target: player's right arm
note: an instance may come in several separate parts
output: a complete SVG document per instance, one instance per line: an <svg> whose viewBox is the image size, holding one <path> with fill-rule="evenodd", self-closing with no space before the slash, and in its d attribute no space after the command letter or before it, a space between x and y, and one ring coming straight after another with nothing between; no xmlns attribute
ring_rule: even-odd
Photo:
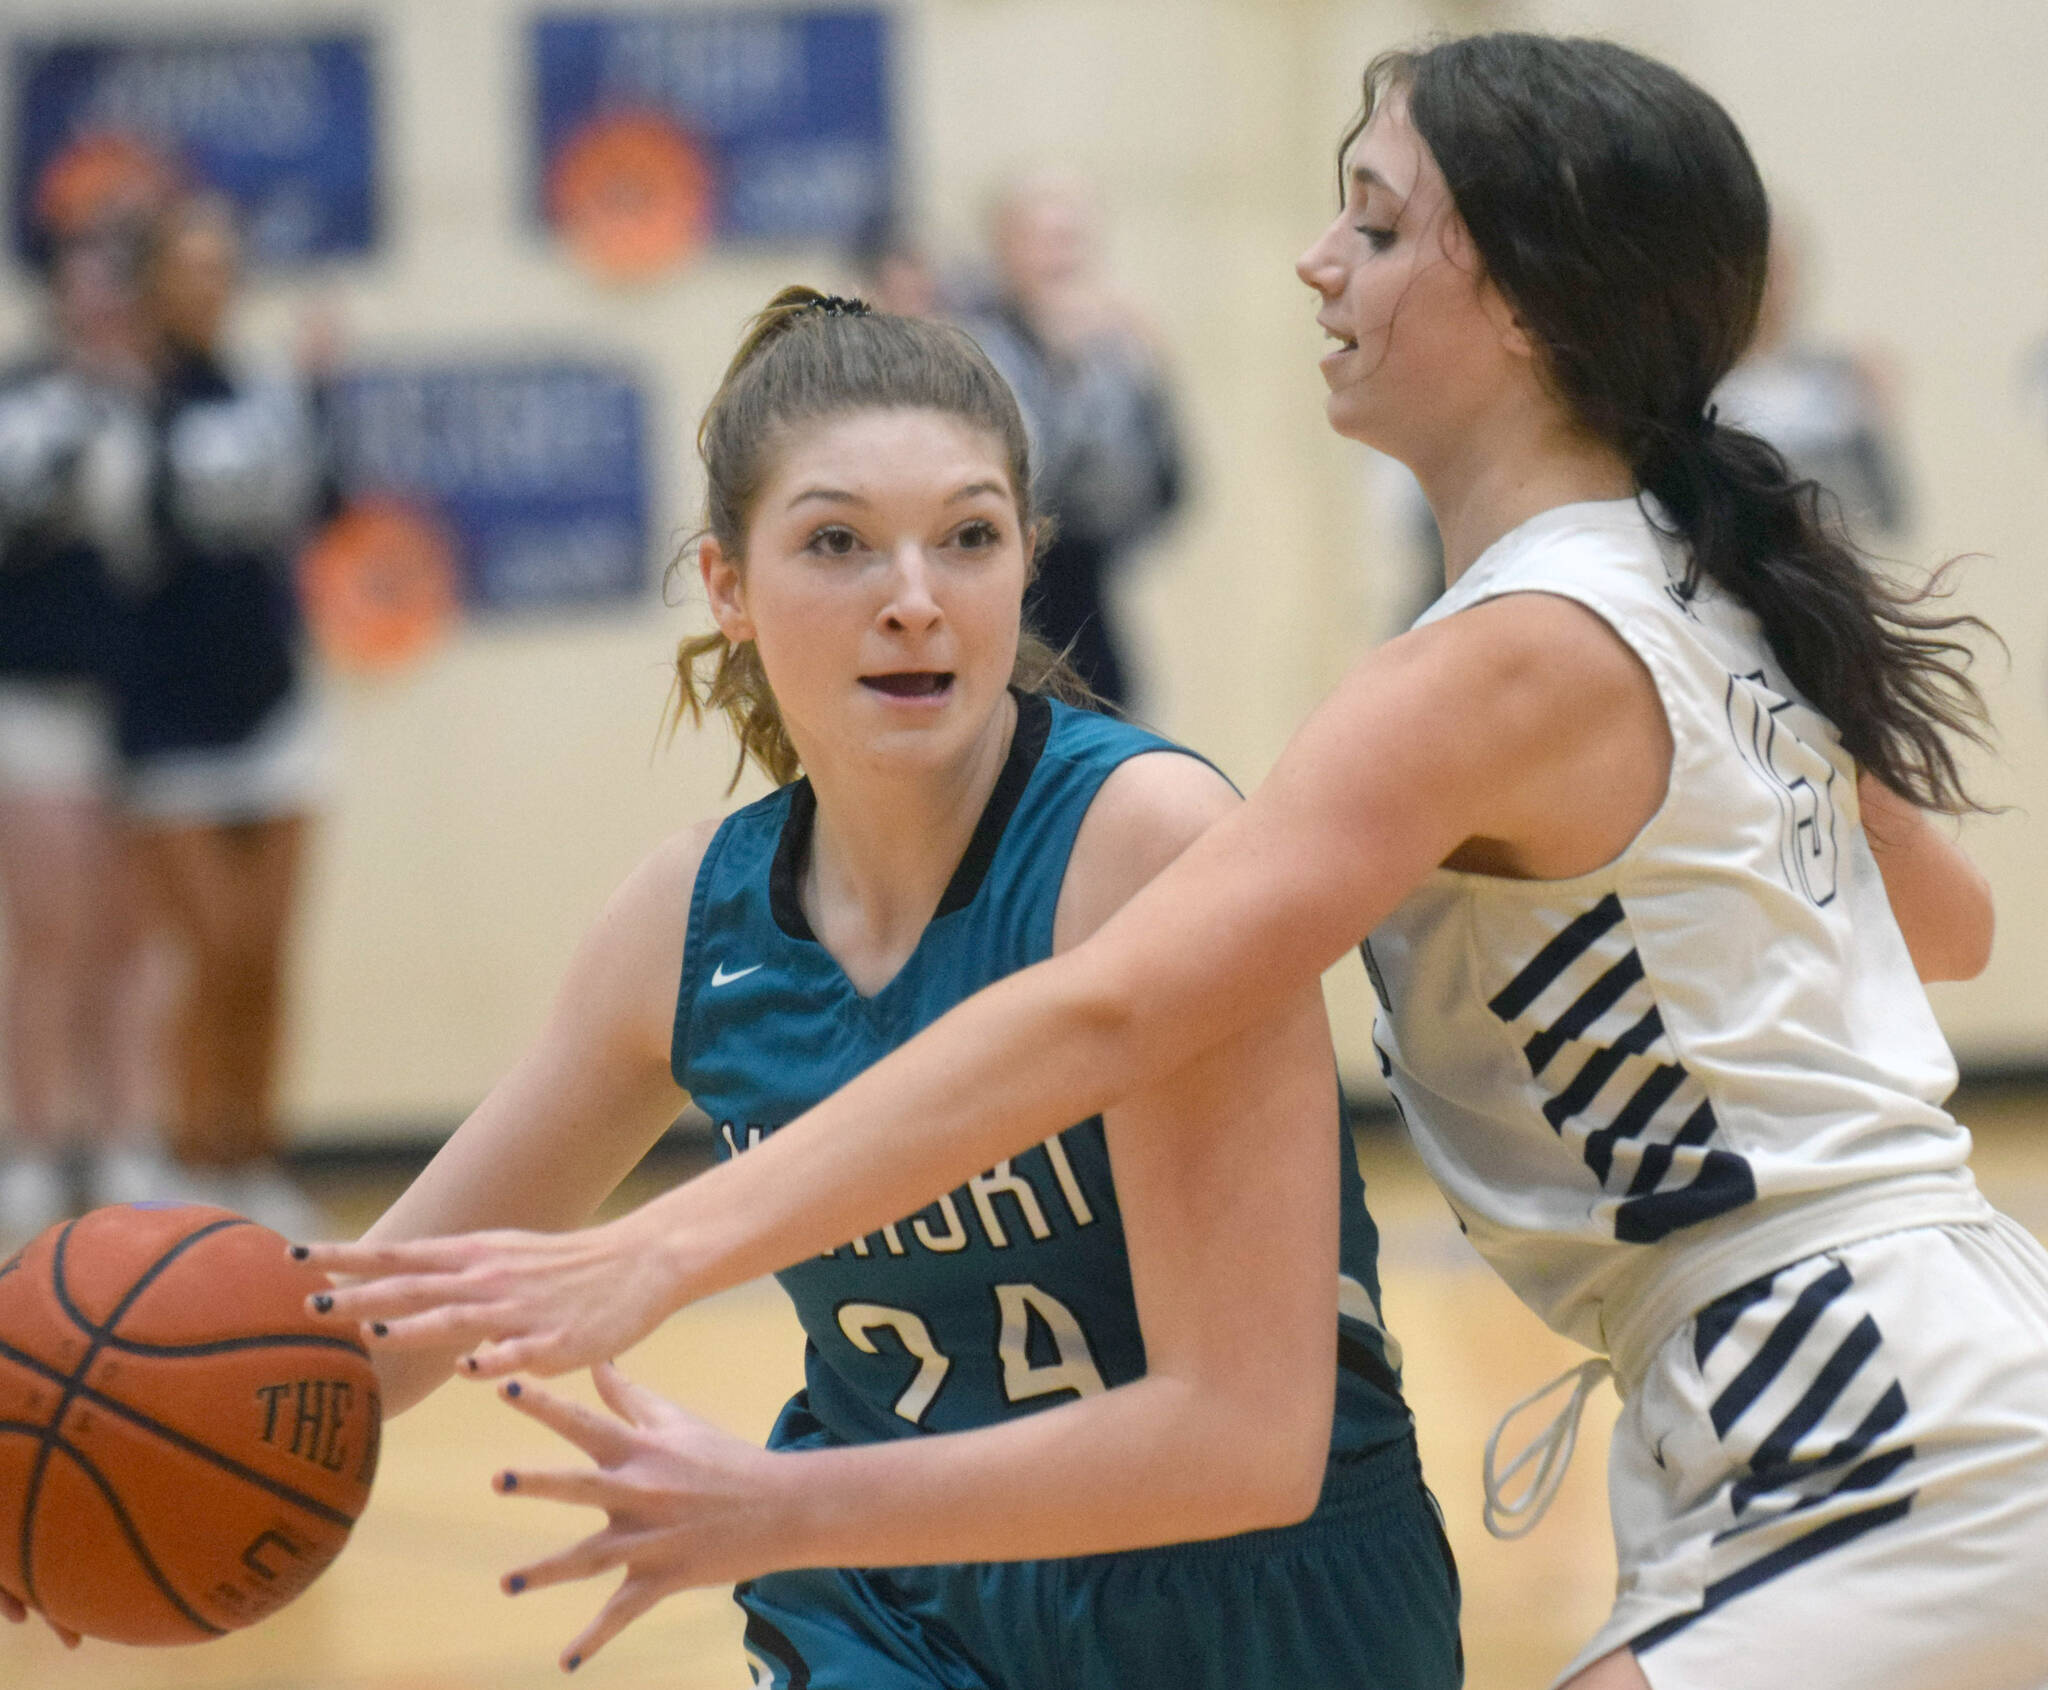
<svg viewBox="0 0 2048 1690"><path fill-rule="evenodd" d="M670 1075L670 1043L692 884L716 823L686 828L659 847L614 893L574 955L540 1035L399 1199L363 1236L385 1242L500 1228L556 1232L582 1225L674 1119L687 1099ZM374 1346L386 1416L404 1410L439 1386L457 1362L461 1349L399 1351Z"/></svg>

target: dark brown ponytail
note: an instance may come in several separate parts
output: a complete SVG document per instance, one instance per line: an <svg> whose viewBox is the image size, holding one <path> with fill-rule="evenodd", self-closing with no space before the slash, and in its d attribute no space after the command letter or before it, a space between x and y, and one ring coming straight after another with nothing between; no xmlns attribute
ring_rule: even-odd
<svg viewBox="0 0 2048 1690"><path fill-rule="evenodd" d="M1691 550L1685 592L1709 579L1753 610L1788 681L1836 727L1857 763L1924 808L1971 809L1951 736L1985 743L1985 714L1964 632L1989 632L1978 618L1941 612L1949 571L1918 591L1887 582L1847 543L1831 496L1793 474L1774 447L1715 418L1710 395L1750 342L1762 302L1769 237L1768 197L1743 139L1721 105L1671 68L1605 41L1506 33L1454 39L1420 52L1382 55L1365 72L1365 108L1345 147L1389 92L1405 93L1411 122L1439 165L1489 278L1542 348L1546 378L1584 427L1616 448Z"/></svg>

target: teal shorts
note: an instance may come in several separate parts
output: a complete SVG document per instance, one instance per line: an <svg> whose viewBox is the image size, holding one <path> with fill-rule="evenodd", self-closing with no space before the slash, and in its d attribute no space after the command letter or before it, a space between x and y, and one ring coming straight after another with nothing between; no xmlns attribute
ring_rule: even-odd
<svg viewBox="0 0 2048 1690"><path fill-rule="evenodd" d="M1298 1525L1183 1545L1076 1558L870 1570L826 1569L774 1573L740 1585L734 1594L747 1616L745 1644L757 1685L780 1690L1316 1690L1454 1690L1462 1681L1457 1579L1436 1509L1423 1485L1412 1441L1404 1440L1332 1465L1317 1511Z"/></svg>

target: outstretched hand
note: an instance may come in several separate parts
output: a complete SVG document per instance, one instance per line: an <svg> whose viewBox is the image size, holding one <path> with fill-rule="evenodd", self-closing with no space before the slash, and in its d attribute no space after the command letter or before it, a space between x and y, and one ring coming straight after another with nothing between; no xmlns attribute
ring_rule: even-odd
<svg viewBox="0 0 2048 1690"><path fill-rule="evenodd" d="M499 1492L601 1508L607 1514L605 1527L565 1551L507 1575L500 1583L508 1594L594 1576L622 1566L627 1576L594 1620L561 1654L562 1667L572 1671L662 1599L680 1589L733 1582L779 1565L767 1539L777 1514L772 1494L777 1456L717 1429L627 1378L608 1362L590 1370L610 1416L533 1386L510 1381L502 1389L503 1399L574 1444L597 1463L593 1469L501 1472L493 1481Z"/></svg>
<svg viewBox="0 0 2048 1690"><path fill-rule="evenodd" d="M359 1324L372 1346L464 1350L462 1370L475 1378L501 1377L520 1370L555 1376L616 1356L646 1336L681 1301L658 1253L627 1217L603 1226L562 1233L495 1231L413 1241L293 1246L294 1257L354 1282L308 1298L313 1313Z"/></svg>
<svg viewBox="0 0 2048 1690"><path fill-rule="evenodd" d="M4 1589L0 1589L0 1615L16 1624L28 1622L33 1611L23 1602ZM67 1649L77 1649L82 1640L79 1634L43 1617L46 1623Z"/></svg>

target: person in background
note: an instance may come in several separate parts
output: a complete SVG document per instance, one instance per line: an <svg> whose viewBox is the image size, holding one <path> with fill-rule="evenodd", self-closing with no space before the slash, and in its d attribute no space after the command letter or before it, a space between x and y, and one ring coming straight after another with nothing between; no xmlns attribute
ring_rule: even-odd
<svg viewBox="0 0 2048 1690"><path fill-rule="evenodd" d="M1839 501L1842 521L1860 540L1896 540L1910 522L1910 503L1897 445L1888 386L1881 366L1849 349L1816 341L1802 328L1802 260L1799 244L1781 222L1773 231L1763 304L1752 349L1718 385L1714 402L1730 424L1753 432L1779 448L1798 475L1813 480Z"/></svg>
<svg viewBox="0 0 2048 1690"><path fill-rule="evenodd" d="M997 199L991 226L997 285L993 298L962 319L1019 396L1039 466L1038 494L1054 525L1026 611L1034 628L1060 650L1100 699L1127 708L1134 692L1128 655L1106 590L1108 578L1128 550L1153 533L1182 500L1184 479L1182 451L1161 366L1148 335L1099 279L1097 219L1090 198L1077 183L1040 174L1012 182Z"/></svg>
<svg viewBox="0 0 2048 1690"><path fill-rule="evenodd" d="M148 335L137 297L138 230L119 219L68 232L50 252L51 346L0 377L0 906L6 920L0 993L12 1137L0 1151L0 1251L9 1250L73 1210L72 1161L88 1157L87 1185L95 1201L124 1194L146 1143L155 1102L136 899L120 836L111 722L103 681L117 619L110 574L134 570L146 551Z"/></svg>
<svg viewBox="0 0 2048 1690"><path fill-rule="evenodd" d="M921 317L947 315L947 293L931 254L906 217L892 205L883 207L863 222L848 249L847 260L858 295L878 310L894 315Z"/></svg>
<svg viewBox="0 0 2048 1690"><path fill-rule="evenodd" d="M275 1099L287 943L311 815L325 784L326 743L305 676L293 570L301 541L331 498L315 404L302 382L243 379L224 362L220 336L236 292L239 248L232 210L222 198L202 194L178 201L155 223L145 268L146 303L158 341L151 495L152 567L133 595L115 688L117 731L137 858L148 898L185 950L189 972L173 1041L175 1105L169 1193L218 1202L288 1233L324 1225L279 1166Z"/></svg>

